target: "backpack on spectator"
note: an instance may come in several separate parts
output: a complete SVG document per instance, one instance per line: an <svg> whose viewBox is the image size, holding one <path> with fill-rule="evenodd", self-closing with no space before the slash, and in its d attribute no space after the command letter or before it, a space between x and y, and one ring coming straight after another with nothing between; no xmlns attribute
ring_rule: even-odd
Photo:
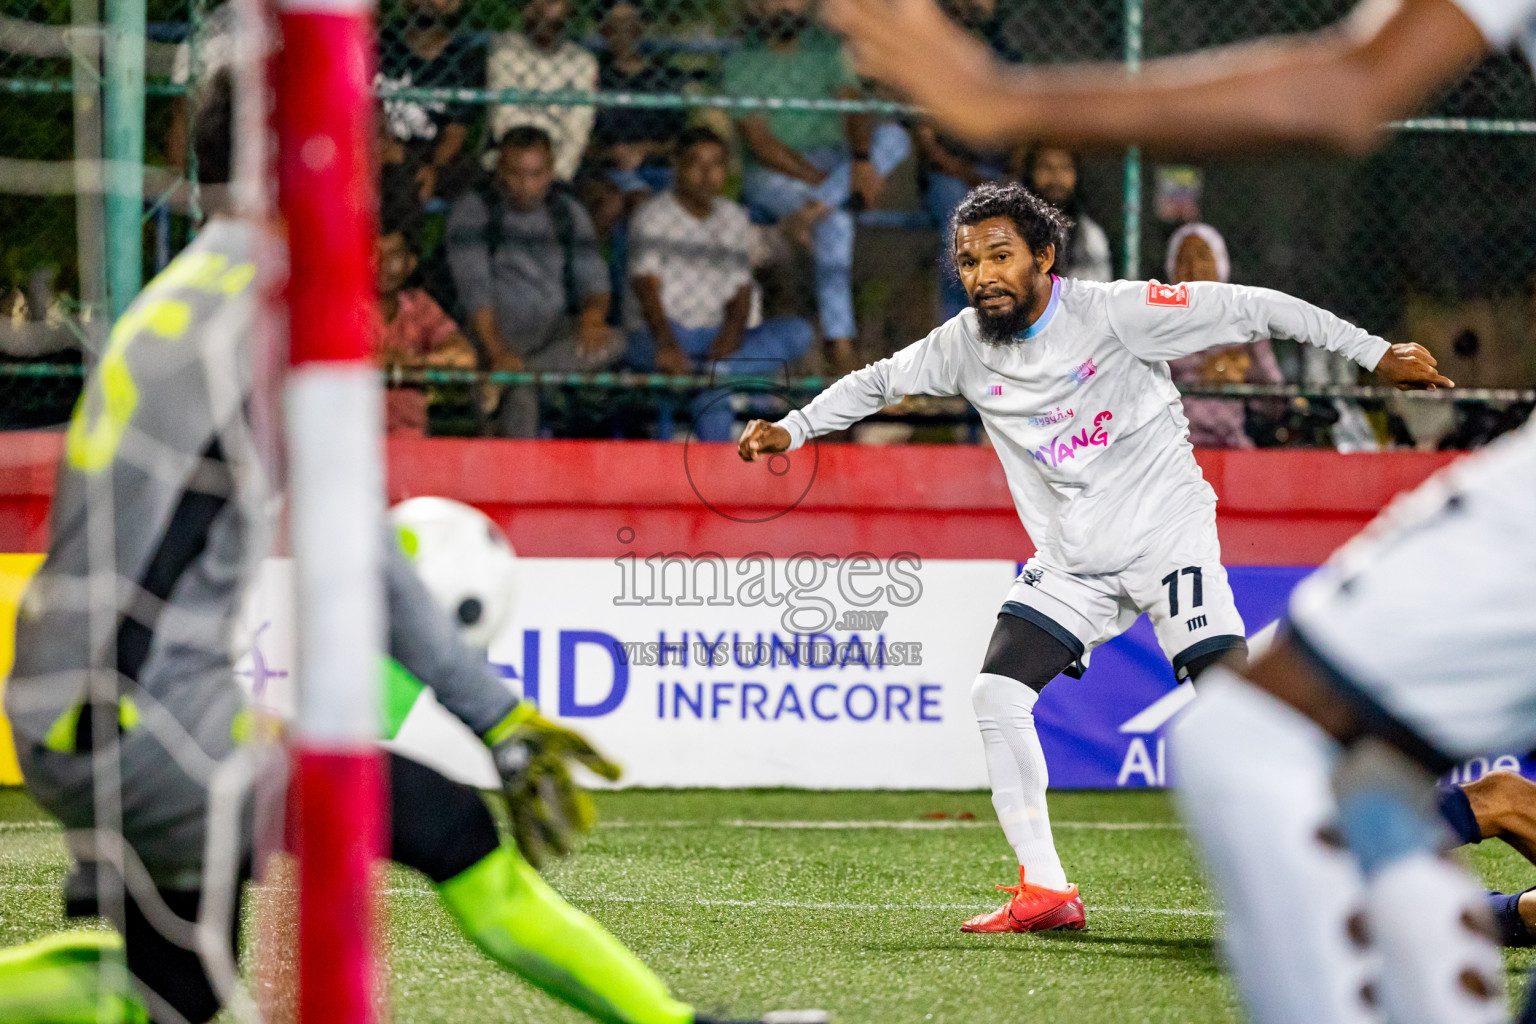
<svg viewBox="0 0 1536 1024"><path fill-rule="evenodd" d="M576 229L574 212L570 204L577 202L560 183L556 183L547 195L545 203L562 256L561 280L565 301L565 311L568 316L577 317L581 310L576 278L575 261ZM505 205L502 195L493 183L485 183L477 191L488 210L484 241L492 258L503 239Z"/></svg>

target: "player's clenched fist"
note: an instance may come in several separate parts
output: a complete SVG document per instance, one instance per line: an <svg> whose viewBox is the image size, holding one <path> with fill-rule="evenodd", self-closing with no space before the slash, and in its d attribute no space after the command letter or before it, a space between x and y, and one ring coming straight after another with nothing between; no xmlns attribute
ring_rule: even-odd
<svg viewBox="0 0 1536 1024"><path fill-rule="evenodd" d="M1442 375L1435 369L1437 362L1429 351L1415 343L1392 344L1377 365L1374 372L1385 383L1395 386L1401 390L1455 388L1454 382Z"/></svg>
<svg viewBox="0 0 1536 1024"><path fill-rule="evenodd" d="M791 440L788 430L763 420L752 420L747 426L740 438L738 448L740 457L747 462L755 461L761 456L784 452L790 448Z"/></svg>

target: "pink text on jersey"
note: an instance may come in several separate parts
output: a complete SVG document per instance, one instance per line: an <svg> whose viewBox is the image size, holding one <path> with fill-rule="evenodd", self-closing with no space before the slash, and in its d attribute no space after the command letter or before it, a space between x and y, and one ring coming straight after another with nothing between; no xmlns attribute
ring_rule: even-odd
<svg viewBox="0 0 1536 1024"><path fill-rule="evenodd" d="M1069 435L1064 442L1059 434L1045 446L1036 449L1031 453L1040 463L1057 469L1067 459L1075 458L1076 449L1094 446L1107 446L1109 442L1107 431L1101 426L1102 422L1113 419L1113 413L1106 411L1095 416L1092 431L1085 427L1075 435Z"/></svg>

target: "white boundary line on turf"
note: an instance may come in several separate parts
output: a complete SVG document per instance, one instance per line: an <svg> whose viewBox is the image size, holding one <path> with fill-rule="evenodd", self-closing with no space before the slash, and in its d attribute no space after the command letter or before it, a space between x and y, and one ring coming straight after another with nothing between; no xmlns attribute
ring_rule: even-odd
<svg viewBox="0 0 1536 1024"><path fill-rule="evenodd" d="M996 822L990 819L853 820L632 820L600 821L597 827L607 829L636 829L655 828L674 829L723 827L728 828L796 830L943 830L996 827ZM1172 822L1122 822L1052 821L1052 828L1114 831L1177 830L1183 826ZM0 832L51 832L63 831L56 822L31 821L27 822L0 822Z"/></svg>
<svg viewBox="0 0 1536 1024"><path fill-rule="evenodd" d="M572 902L593 903L665 904L752 909L885 911L983 911L995 908L995 904L958 903L910 904L761 900L648 898L610 895L586 896L573 895L568 897ZM1146 908L1115 906L1095 906L1090 904L1088 910L1093 911L1139 914L1202 917L1218 916L1216 911L1175 908Z"/></svg>
<svg viewBox="0 0 1536 1024"><path fill-rule="evenodd" d="M855 820L657 820L653 821L635 820L599 821L598 828L707 828L716 827L797 830L851 830L864 829L937 830L997 827L995 821L990 819ZM1052 829L1078 829L1120 831L1153 830L1177 830L1183 827L1175 822L1119 822L1051 821Z"/></svg>
<svg viewBox="0 0 1536 1024"><path fill-rule="evenodd" d="M613 903L639 905L660 905L715 907L767 910L816 910L896 912L953 911L975 913L993 909L992 905L975 903L920 903L914 904L715 899L657 898L611 895L571 895L566 897L571 903L594 904ZM1209 918L1221 916L1219 911L1182 908L1107 906L1088 904L1090 912ZM0 892L59 891L58 884L39 883L0 883ZM383 889L385 895L437 897L437 890L408 886ZM283 890L291 894L297 890Z"/></svg>
<svg viewBox="0 0 1536 1024"><path fill-rule="evenodd" d="M614 895L565 895L566 899L573 903L595 904L612 903L639 905L662 905L739 908L749 909L881 911L958 911L975 913L995 908L993 904L963 903L876 904L872 903L682 898L657 898ZM1196 917L1220 917L1219 911L1178 908L1100 906L1090 904L1088 910L1097 912ZM387 889L390 895L436 895L435 890L412 887Z"/></svg>

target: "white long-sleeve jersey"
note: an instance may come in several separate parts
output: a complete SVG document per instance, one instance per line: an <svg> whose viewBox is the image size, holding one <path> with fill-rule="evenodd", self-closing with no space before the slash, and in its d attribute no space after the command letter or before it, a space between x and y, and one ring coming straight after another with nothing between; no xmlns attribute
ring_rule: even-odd
<svg viewBox="0 0 1536 1024"><path fill-rule="evenodd" d="M1166 361L1208 348L1272 338L1290 338L1343 354L1373 370L1389 344L1324 310L1274 290L1208 282L1169 286L1154 281L1105 283L1056 279L1047 310L1014 344L989 344L980 339L974 310L968 308L914 344L835 383L806 407L779 420L797 449L809 438L841 429L908 395L963 396L976 408L1001 461L1018 514L1042 558L1071 573L1088 575L1121 571L1147 548L1147 537L1216 500L1194 457L1187 425Z"/></svg>

